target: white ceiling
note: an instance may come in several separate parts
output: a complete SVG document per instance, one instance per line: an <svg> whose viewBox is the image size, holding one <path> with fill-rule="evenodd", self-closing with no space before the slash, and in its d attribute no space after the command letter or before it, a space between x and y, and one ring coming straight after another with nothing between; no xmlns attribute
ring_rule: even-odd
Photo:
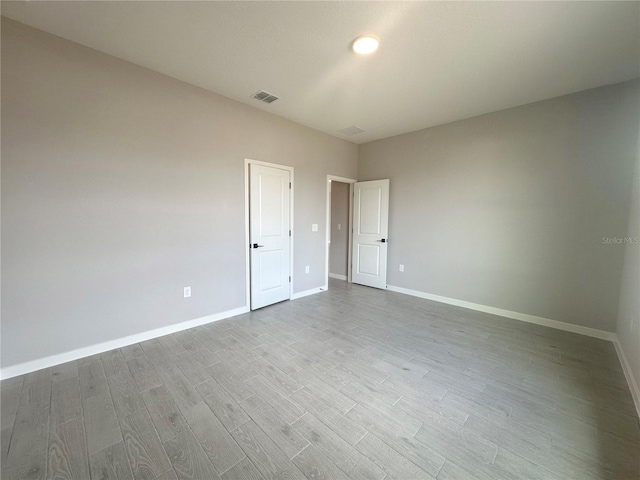
<svg viewBox="0 0 640 480"><path fill-rule="evenodd" d="M2 2L2 15L325 132L358 143L399 134L640 76L640 2L195 2ZM358 57L349 50L353 38L365 33L377 34L381 41L380 50L370 57ZM261 88L282 98L269 106L248 97ZM337 131L354 124L367 131L347 138Z"/></svg>

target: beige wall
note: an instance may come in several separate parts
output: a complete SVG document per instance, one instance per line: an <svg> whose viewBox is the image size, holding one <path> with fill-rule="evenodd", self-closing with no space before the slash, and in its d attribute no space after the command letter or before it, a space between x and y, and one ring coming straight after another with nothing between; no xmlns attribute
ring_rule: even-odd
<svg viewBox="0 0 640 480"><path fill-rule="evenodd" d="M636 385L640 387L640 137L637 145L635 171L633 177L634 181L631 198L631 207L629 213L628 224L624 243L611 245L613 249L624 249L624 265L620 292L617 330L617 334L636 381Z"/></svg>
<svg viewBox="0 0 640 480"><path fill-rule="evenodd" d="M338 275L347 276L348 268L348 248L349 194L349 184L333 181L331 187L331 238L330 251L329 272ZM338 231L338 223L342 227Z"/></svg>
<svg viewBox="0 0 640 480"><path fill-rule="evenodd" d="M390 232L388 284L447 297L609 331L615 331L624 250L603 244L602 237L625 236L640 110L638 81L574 94L361 145L359 151L359 181L390 177ZM398 264L405 264L405 273L398 272Z"/></svg>
<svg viewBox="0 0 640 480"><path fill-rule="evenodd" d="M245 157L295 167L295 233L294 292L324 286L326 202L326 174L355 177L357 170L357 146L31 28L2 19L2 367L245 306L244 163ZM183 286L191 285L193 297L183 300ZM312 222L320 225L319 232L311 232ZM305 275L304 266L311 265L311 273Z"/></svg>

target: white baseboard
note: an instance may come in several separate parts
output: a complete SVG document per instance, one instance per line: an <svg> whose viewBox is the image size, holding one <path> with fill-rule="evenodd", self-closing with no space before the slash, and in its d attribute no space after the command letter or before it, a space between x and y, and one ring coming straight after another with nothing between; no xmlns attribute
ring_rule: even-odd
<svg viewBox="0 0 640 480"><path fill-rule="evenodd" d="M167 326L88 346L34 360L0 368L0 380L6 379L64 363L148 340L199 326L224 319L233 317L250 311L248 305L234 309L203 317ZM329 287L325 286L311 289L293 294L291 299L294 300L325 291Z"/></svg>
<svg viewBox="0 0 640 480"><path fill-rule="evenodd" d="M621 343L617 336L613 342L620 362L628 384L631 392L638 415L640 419L640 389L638 383L635 378L627 359Z"/></svg>
<svg viewBox="0 0 640 480"><path fill-rule="evenodd" d="M387 289L394 292L405 294L438 302L496 315L535 324L597 338L611 341L615 341L616 337L615 333L572 324L564 322L522 313L502 309L446 297L394 286L388 284Z"/></svg>
<svg viewBox="0 0 640 480"><path fill-rule="evenodd" d="M238 308L140 333L50 356L6 367L0 369L0 379L6 379L111 350L181 331L246 313L250 311L248 306ZM387 289L391 291L496 315L607 340L613 342L632 394L637 411L640 417L640 390L620 343L615 333L570 324L563 322L497 308L389 285ZM326 285L293 294L292 301L301 298L328 290Z"/></svg>
<svg viewBox="0 0 640 480"><path fill-rule="evenodd" d="M344 280L345 281L347 280L347 276L345 275L336 274L332 273L329 273L329 277L332 278L340 280Z"/></svg>
<svg viewBox="0 0 640 480"><path fill-rule="evenodd" d="M292 294L291 300L296 300L304 297L322 292L327 290L328 286L326 285L322 287L318 287L303 291L296 293Z"/></svg>
<svg viewBox="0 0 640 480"><path fill-rule="evenodd" d="M399 287L388 285L387 289L391 291L447 304L461 307L505 317L526 322L606 340L613 342L621 365L631 392L638 416L640 417L640 389L629 364L621 344L615 333L571 324L564 322L506 310L474 303L431 294Z"/></svg>
<svg viewBox="0 0 640 480"><path fill-rule="evenodd" d="M9 366L0 369L0 379L6 379L82 358L112 350L166 335L235 316L249 312L249 308L245 306L234 309L195 319L167 326L88 346L38 359Z"/></svg>

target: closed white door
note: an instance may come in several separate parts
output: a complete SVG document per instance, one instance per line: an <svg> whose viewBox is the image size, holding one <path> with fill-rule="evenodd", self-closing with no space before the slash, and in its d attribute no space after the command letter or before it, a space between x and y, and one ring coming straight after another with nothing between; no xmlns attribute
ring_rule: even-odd
<svg viewBox="0 0 640 480"><path fill-rule="evenodd" d="M353 259L352 282L378 288L386 288L388 231L389 179L360 182L354 184L353 223Z"/></svg>
<svg viewBox="0 0 640 480"><path fill-rule="evenodd" d="M290 174L288 170L250 164L250 259L251 293L250 297L252 310L285 300L290 298Z"/></svg>

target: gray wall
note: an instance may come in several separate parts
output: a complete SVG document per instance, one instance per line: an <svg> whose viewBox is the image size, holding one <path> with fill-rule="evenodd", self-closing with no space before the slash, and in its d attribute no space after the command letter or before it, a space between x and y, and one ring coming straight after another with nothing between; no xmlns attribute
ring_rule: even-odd
<svg viewBox="0 0 640 480"><path fill-rule="evenodd" d="M239 307L245 305L244 244L244 157L295 166L295 233L294 292L323 286L326 174L356 178L358 148L354 145L3 18L2 29L2 367ZM593 90L362 145L359 150L359 179L391 178L389 284L611 331L617 330L639 378L638 247L605 245L601 237L638 236L638 173L631 175L637 154L639 87L637 82ZM182 299L182 287L192 285L193 298ZM633 177L636 181L632 212L628 209ZM311 232L311 223L320 223L319 232Z"/></svg>
<svg viewBox="0 0 640 480"><path fill-rule="evenodd" d="M349 184L333 181L331 187L331 238L330 251L329 272L335 274L347 276L348 270L348 248L349 194ZM338 224L342 226L338 231Z"/></svg>
<svg viewBox="0 0 640 480"><path fill-rule="evenodd" d="M640 387L640 137L637 145L635 171L633 177L634 181L631 198L631 203L626 234L627 241L623 240L622 244L612 244L610 248L624 249L624 265L621 285L617 329L617 334L633 373L636 383Z"/></svg>
<svg viewBox="0 0 640 480"><path fill-rule="evenodd" d="M615 332L624 249L603 245L602 237L625 236L639 118L639 85L637 81L574 94L361 145L359 151L359 180L391 178L388 284L424 292L604 330ZM405 264L405 273L398 272L398 264Z"/></svg>
<svg viewBox="0 0 640 480"><path fill-rule="evenodd" d="M37 30L2 19L2 367L243 306L245 301L244 158L295 166L295 233L294 292L324 286L326 174L354 177L357 171L357 146ZM183 300L183 286L192 285L192 298ZM320 225L319 232L311 232L312 222ZM304 266L311 265L311 273L305 275Z"/></svg>

